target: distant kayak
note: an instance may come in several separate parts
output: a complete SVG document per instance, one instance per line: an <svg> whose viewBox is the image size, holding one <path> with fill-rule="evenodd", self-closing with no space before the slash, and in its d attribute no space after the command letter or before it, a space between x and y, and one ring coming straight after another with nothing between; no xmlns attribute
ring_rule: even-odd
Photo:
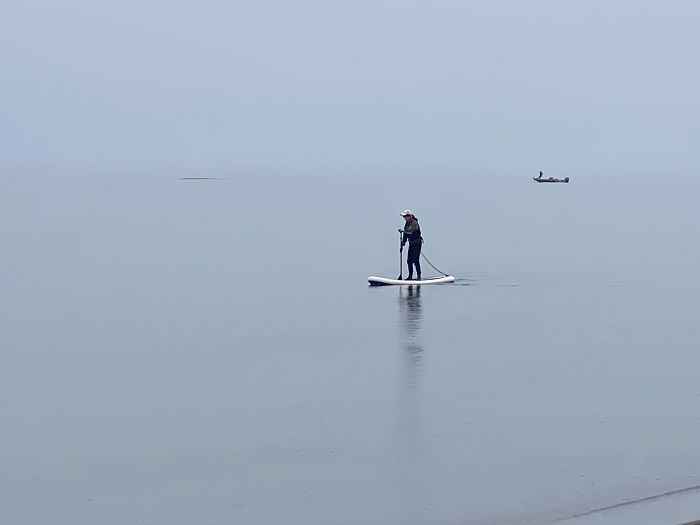
<svg viewBox="0 0 700 525"><path fill-rule="evenodd" d="M533 177L533 181L540 183L569 183L569 177L565 177L564 179L558 179L551 177L547 178L539 177Z"/></svg>
<svg viewBox="0 0 700 525"><path fill-rule="evenodd" d="M370 276L368 280L370 286L388 286L392 285L407 286L416 286L432 284L438 284L451 283L455 281L455 277L451 276L446 276L424 279L419 281L415 280L403 280L386 278L382 277Z"/></svg>

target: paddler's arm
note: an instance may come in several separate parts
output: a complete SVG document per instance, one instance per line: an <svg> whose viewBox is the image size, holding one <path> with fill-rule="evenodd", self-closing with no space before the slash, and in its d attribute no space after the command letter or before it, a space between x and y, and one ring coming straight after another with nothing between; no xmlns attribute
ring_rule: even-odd
<svg viewBox="0 0 700 525"><path fill-rule="evenodd" d="M407 224L404 228L403 235L403 241L404 243L410 240L410 237L413 232L418 229L418 224L416 220L412 220L411 222Z"/></svg>
<svg viewBox="0 0 700 525"><path fill-rule="evenodd" d="M401 244L403 245L410 240L410 235L411 231L410 227L405 227L404 229L400 230L402 234L402 240Z"/></svg>
<svg viewBox="0 0 700 525"><path fill-rule="evenodd" d="M403 233L403 237L401 240L401 244L402 246L411 240L411 235L414 231L416 229L415 222L416 221L411 221L410 223L405 226L404 227L401 231Z"/></svg>

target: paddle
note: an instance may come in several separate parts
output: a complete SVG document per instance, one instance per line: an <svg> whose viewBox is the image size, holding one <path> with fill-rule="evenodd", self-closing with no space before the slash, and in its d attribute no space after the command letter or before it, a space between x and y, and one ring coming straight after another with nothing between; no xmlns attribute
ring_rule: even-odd
<svg viewBox="0 0 700 525"><path fill-rule="evenodd" d="M403 232L400 228L399 230L400 236L400 274L398 278L398 280L403 280L402 277L402 272L403 264L402 260L403 244L402 242L403 238Z"/></svg>

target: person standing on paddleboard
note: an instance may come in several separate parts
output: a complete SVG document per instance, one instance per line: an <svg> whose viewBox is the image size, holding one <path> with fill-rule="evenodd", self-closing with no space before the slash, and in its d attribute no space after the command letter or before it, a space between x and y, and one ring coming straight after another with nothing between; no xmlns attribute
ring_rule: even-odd
<svg viewBox="0 0 700 525"><path fill-rule="evenodd" d="M419 224L417 219L409 209L401 213L406 222L403 229L399 231L402 233L401 249L408 241L409 245L407 258L408 272L407 280L413 280L413 268L415 265L417 280L421 280L420 254L423 241Z"/></svg>

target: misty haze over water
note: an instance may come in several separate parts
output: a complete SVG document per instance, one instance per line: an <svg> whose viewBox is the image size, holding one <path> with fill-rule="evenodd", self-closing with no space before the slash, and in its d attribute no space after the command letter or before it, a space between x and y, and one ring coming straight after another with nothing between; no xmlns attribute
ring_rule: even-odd
<svg viewBox="0 0 700 525"><path fill-rule="evenodd" d="M673 524L700 517L698 446L698 330L700 79L700 3L689 0L536 1L460 2L213 0L182 4L157 0L28 2L7 0L0 13L0 227L2 238L0 322L0 504L4 522L25 524L142 523L351 524ZM451 286L369 289L367 276L398 276L400 212L408 207L418 215L425 240L423 252L436 267L457 277ZM570 184L536 184L531 179L541 171ZM438 275L424 260L423 277Z"/></svg>

